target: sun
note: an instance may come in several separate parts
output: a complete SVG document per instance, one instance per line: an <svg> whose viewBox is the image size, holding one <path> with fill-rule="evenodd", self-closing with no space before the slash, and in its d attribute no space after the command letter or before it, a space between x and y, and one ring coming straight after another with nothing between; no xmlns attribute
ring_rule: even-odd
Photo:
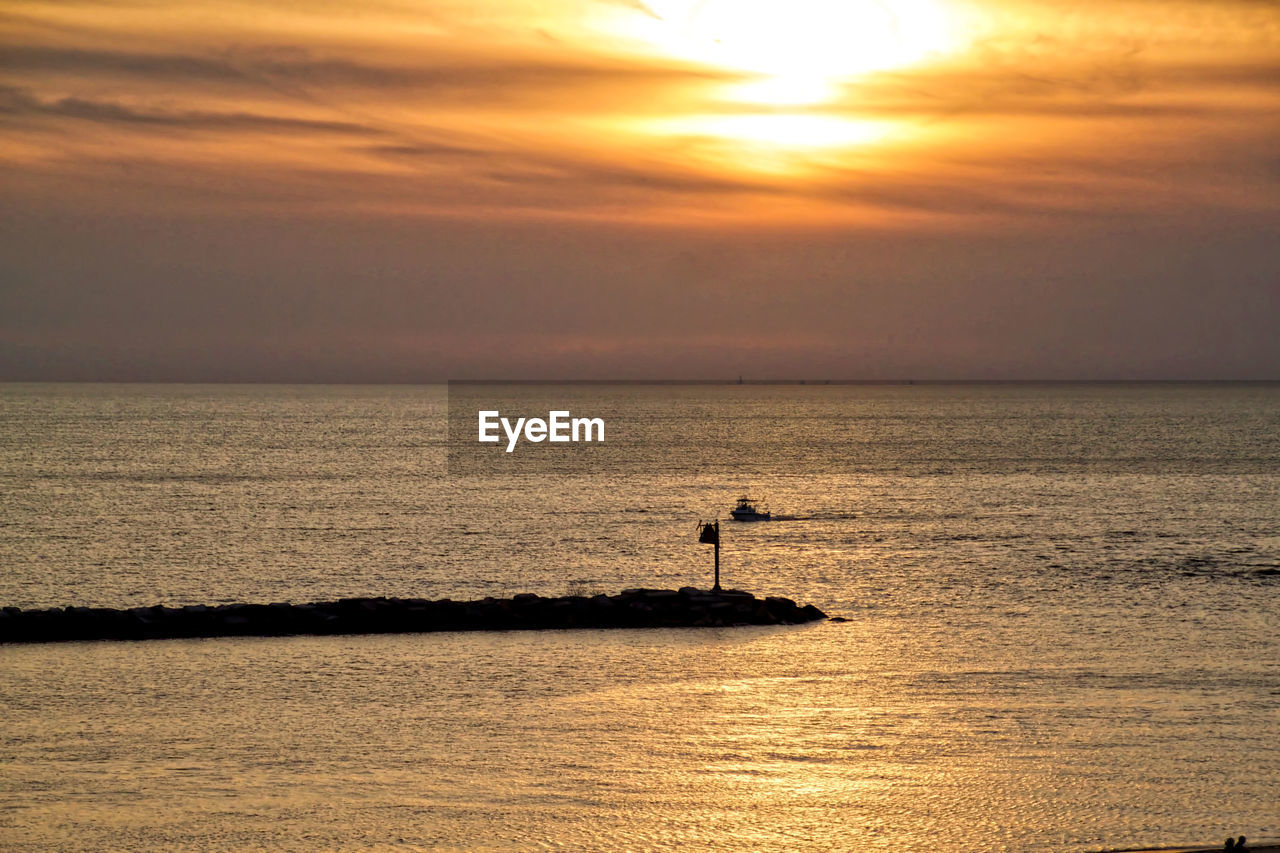
<svg viewBox="0 0 1280 853"><path fill-rule="evenodd" d="M815 104L831 98L843 83L870 72L909 66L946 51L953 42L952 24L941 0L645 0L652 15L638 23L642 37L661 52L688 61L744 73L749 79L729 93L734 99L756 103L782 105Z"/></svg>
<svg viewBox="0 0 1280 853"><path fill-rule="evenodd" d="M643 115L627 126L643 134L687 142L722 165L737 169L806 175L853 152L887 148L918 134L909 121L859 113L858 84L874 73L926 65L964 50L966 25L959 0L620 0L612 5L617 28L613 30L631 50L716 72L687 90L688 101L672 100L665 116Z"/></svg>

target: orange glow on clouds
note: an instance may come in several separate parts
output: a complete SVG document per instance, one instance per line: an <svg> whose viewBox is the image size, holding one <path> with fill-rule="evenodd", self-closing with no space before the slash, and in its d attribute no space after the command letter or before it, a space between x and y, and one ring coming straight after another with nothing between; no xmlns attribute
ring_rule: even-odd
<svg viewBox="0 0 1280 853"><path fill-rule="evenodd" d="M828 218L871 222L1027 212L1051 215L1104 203L1154 210L1187 203L1269 210L1276 202L1266 185L1225 179L1238 162L1265 151L1280 105L1273 78L1280 61L1280 15L1264 3L1139 2L1063 4L929 0L491 0L413 5L184 2L111 6L27 0L9 6L0 21L7 73L0 100L6 124L0 160L12 186L81 203L200 209L266 208L303 212L330 206L454 216L491 215L686 220L707 216ZM968 208L955 202L957 186L976 199Z"/></svg>

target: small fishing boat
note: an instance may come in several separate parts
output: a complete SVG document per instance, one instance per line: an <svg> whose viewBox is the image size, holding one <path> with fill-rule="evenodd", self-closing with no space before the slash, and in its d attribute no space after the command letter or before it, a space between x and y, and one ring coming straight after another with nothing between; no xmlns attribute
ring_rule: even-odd
<svg viewBox="0 0 1280 853"><path fill-rule="evenodd" d="M730 511L730 516L737 521L762 521L771 519L771 511L759 509L753 499L747 496L743 496L738 499L736 507Z"/></svg>

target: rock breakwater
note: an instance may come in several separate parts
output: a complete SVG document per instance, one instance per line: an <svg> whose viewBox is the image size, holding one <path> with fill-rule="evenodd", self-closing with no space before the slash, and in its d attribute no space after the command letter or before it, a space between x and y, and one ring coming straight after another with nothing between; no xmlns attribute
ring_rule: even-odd
<svg viewBox="0 0 1280 853"><path fill-rule="evenodd" d="M216 637L400 633L589 628L700 627L797 624L828 618L814 605L799 606L789 598L771 596L763 598L738 590L708 591L687 587L678 590L628 589L616 595L545 597L534 594L466 601L376 597L301 604L284 603L170 607L160 606L125 609L81 607L23 610L9 606L0 610L0 642L16 643Z"/></svg>

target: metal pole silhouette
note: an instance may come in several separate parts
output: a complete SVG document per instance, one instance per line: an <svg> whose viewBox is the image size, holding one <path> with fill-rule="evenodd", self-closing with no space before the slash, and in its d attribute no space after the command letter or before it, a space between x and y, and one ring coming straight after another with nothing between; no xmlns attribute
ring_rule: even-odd
<svg viewBox="0 0 1280 853"><path fill-rule="evenodd" d="M699 529L700 533L699 538L699 543L714 544L714 585L711 591L716 592L721 591L720 582L720 563L719 558L720 542L718 521L710 523L700 523Z"/></svg>

